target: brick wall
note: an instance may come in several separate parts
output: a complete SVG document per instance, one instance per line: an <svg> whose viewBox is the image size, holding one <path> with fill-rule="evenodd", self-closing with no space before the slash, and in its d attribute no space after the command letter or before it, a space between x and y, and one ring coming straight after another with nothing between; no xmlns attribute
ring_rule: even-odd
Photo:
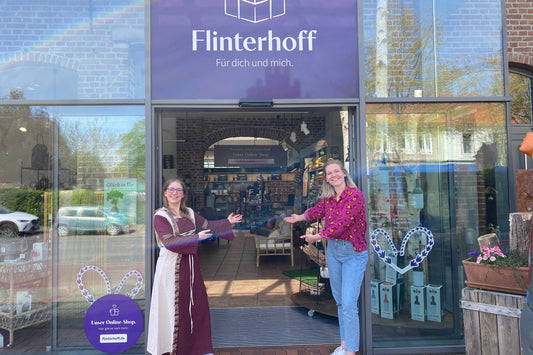
<svg viewBox="0 0 533 355"><path fill-rule="evenodd" d="M508 51L509 62L512 64L519 64L533 67L533 2L530 0L506 0L507 31Z"/></svg>
<svg viewBox="0 0 533 355"><path fill-rule="evenodd" d="M0 65L4 71L2 91L37 83L42 89L37 97L38 87L30 91L25 90L25 97L31 99L111 99L144 98L144 4L126 0L86 2L80 1L79 4L59 0L54 2L24 1L0 1L0 12L11 14L2 17L0 43ZM19 72L24 72L25 76L15 75Z"/></svg>

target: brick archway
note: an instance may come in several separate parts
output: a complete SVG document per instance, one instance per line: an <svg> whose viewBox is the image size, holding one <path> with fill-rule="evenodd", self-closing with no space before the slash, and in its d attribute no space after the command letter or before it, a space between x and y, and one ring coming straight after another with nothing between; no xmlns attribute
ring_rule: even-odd
<svg viewBox="0 0 533 355"><path fill-rule="evenodd" d="M287 131L282 129L271 127L262 127L240 126L236 126L232 127L228 127L222 128L208 134L205 138L205 149L214 144L222 140L227 138L240 137L246 137L265 138L280 141L280 142L287 138Z"/></svg>
<svg viewBox="0 0 533 355"><path fill-rule="evenodd" d="M509 67L522 68L526 68L526 69L531 71L533 67L533 56L526 55L522 54L510 54L509 57Z"/></svg>
<svg viewBox="0 0 533 355"><path fill-rule="evenodd" d="M325 131L325 115L308 116L304 118L309 130L306 135L300 130L301 116L286 119L274 114L270 117L257 116L252 113L249 118L244 119L237 117L232 117L230 113L227 117L213 117L206 113L201 115L182 120L176 128L176 136L184 140L176 143L176 175L185 179L189 189L189 195L194 203L193 207L200 210L203 206L203 192L205 188L205 175L204 162L205 152L214 144L224 139L238 137L253 137L270 139L286 143L288 147L292 148L298 151L313 144L324 137ZM298 137L296 142L292 142L289 138L293 131Z"/></svg>

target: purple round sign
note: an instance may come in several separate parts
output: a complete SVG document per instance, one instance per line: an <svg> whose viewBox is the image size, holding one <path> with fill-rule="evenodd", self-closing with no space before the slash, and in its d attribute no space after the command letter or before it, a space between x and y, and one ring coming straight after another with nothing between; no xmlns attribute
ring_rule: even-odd
<svg viewBox="0 0 533 355"><path fill-rule="evenodd" d="M137 304L130 298L126 296L117 294L112 294L101 297L91 305L86 314L84 324L85 334L90 343L97 349L103 352L113 354L125 351L132 347L137 341L143 330L143 316L141 311Z"/></svg>

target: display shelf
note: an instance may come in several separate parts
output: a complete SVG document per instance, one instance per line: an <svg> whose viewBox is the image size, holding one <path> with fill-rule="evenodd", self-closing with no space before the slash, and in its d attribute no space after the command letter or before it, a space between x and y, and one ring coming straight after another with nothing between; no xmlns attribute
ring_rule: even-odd
<svg viewBox="0 0 533 355"><path fill-rule="evenodd" d="M303 187L303 196L306 197L306 208L310 207L315 204L318 198L325 176L325 172L323 167L313 168L309 168L304 172Z"/></svg>
<svg viewBox="0 0 533 355"><path fill-rule="evenodd" d="M402 311L393 319L383 318L376 314L372 314L372 324L382 326L390 326L402 328L423 329L453 329L453 314L449 312L445 312L442 318L442 322L434 322L426 320L423 322L417 320L413 320L410 314L406 311Z"/></svg>
<svg viewBox="0 0 533 355"><path fill-rule="evenodd" d="M254 173L214 174L207 175L207 186L214 197L213 205L206 207L213 207L217 215L221 216L231 212L235 212L243 214L246 222L250 223L270 217L279 213L284 212L289 205L292 207L295 187L294 188L295 173L289 173L268 174Z"/></svg>
<svg viewBox="0 0 533 355"><path fill-rule="evenodd" d="M321 241L312 244L307 243L300 247L302 251L306 254L309 259L319 266L317 273L317 283L313 285L306 284L300 280L299 292L291 295L291 300L296 304L303 307L308 308L308 315L312 317L315 312L337 317L337 307L332 295L329 281L329 277L323 269L327 267L326 256L326 250L327 246ZM308 227L306 233L312 233L312 229L319 228L320 221L317 222Z"/></svg>
<svg viewBox="0 0 533 355"><path fill-rule="evenodd" d="M14 331L28 327L41 324L50 320L51 318L51 304L43 304L29 311L18 314L13 314L0 312L0 328L9 331L9 343L5 346L8 348L12 348L14 341Z"/></svg>
<svg viewBox="0 0 533 355"><path fill-rule="evenodd" d="M6 347L12 347L14 340L14 331L20 329L43 323L50 319L51 315L51 308L47 301L49 270L49 263L46 259L37 261L26 261L14 263L0 263L0 289L8 290L7 299L7 307L5 303L0 309L0 328L9 331L9 342ZM32 290L29 303L22 304L17 298L17 292Z"/></svg>
<svg viewBox="0 0 533 355"><path fill-rule="evenodd" d="M15 281L15 279L18 284L42 279L48 276L48 261L41 260L39 261L31 261L12 263L0 263L0 283L11 283Z"/></svg>

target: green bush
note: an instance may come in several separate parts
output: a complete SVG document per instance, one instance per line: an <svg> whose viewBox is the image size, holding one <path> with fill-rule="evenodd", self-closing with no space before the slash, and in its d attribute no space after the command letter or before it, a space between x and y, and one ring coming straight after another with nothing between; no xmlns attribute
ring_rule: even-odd
<svg viewBox="0 0 533 355"><path fill-rule="evenodd" d="M44 217L44 209L43 207L45 190L20 189L14 188L0 188L0 204L11 210L25 212L38 216L40 221L42 222Z"/></svg>
<svg viewBox="0 0 533 355"><path fill-rule="evenodd" d="M38 216L42 227L44 218L44 199L45 193L51 193L51 191L13 188L0 188L0 204L11 210L25 212ZM95 205L104 206L103 200L104 192L100 190L96 191L87 189L81 189L77 190L70 190L60 191L59 196L59 206L84 205ZM145 215L144 204L145 200L137 200L136 216L131 216L136 219L135 223L144 223Z"/></svg>
<svg viewBox="0 0 533 355"><path fill-rule="evenodd" d="M85 189L81 189L77 190L73 190L72 195L72 205L94 205L94 192L93 190Z"/></svg>
<svg viewBox="0 0 533 355"><path fill-rule="evenodd" d="M73 191L71 190L64 190L59 192L59 206L68 206L72 205Z"/></svg>

